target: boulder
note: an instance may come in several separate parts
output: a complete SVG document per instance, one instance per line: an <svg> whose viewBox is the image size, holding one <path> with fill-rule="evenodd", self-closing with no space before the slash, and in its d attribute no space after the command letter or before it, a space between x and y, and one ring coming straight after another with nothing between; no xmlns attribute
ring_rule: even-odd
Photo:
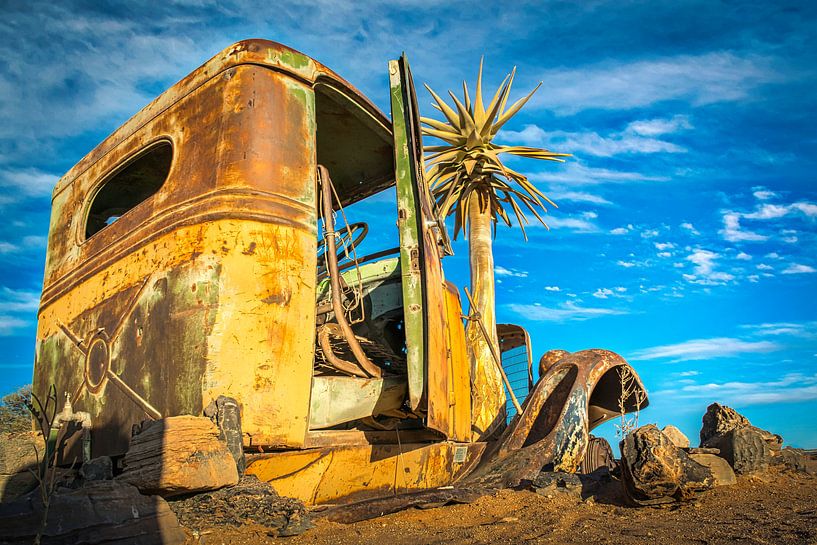
<svg viewBox="0 0 817 545"><path fill-rule="evenodd" d="M299 500L279 496L269 484L259 480L255 475L246 475L234 486L181 499L171 499L169 504L181 523L186 527L202 533L209 528L228 525L237 527L246 524L256 524L266 527L279 537L297 535L314 526L303 503Z"/></svg>
<svg viewBox="0 0 817 545"><path fill-rule="evenodd" d="M113 478L113 466L112 459L107 456L101 456L84 463L80 466L79 474L83 479L88 481L101 480L109 480Z"/></svg>
<svg viewBox="0 0 817 545"><path fill-rule="evenodd" d="M37 471L37 452L40 458L44 455L45 449L41 434L33 432L0 433L0 502L10 501L28 492L37 486L37 479L29 470Z"/></svg>
<svg viewBox="0 0 817 545"><path fill-rule="evenodd" d="M210 419L203 417L177 416L154 421L145 421L135 431L124 459L124 470L116 479L134 485L142 492L159 494L165 497L217 489L237 483L239 479L235 461L225 441L220 438L220 430Z"/></svg>
<svg viewBox="0 0 817 545"><path fill-rule="evenodd" d="M627 497L634 503L641 505L651 505L691 499L698 493L712 487L714 479L710 470L692 459L681 449L677 447L654 425L650 424L639 428L628 434L620 444L622 480Z"/></svg>
<svg viewBox="0 0 817 545"><path fill-rule="evenodd" d="M89 482L83 488L57 488L51 497L47 522L42 532L42 545L106 544L127 545L182 545L185 540L185 535L174 514L161 497L141 495L135 487L125 483L110 480ZM0 540L4 545L31 544L42 527L43 505L40 494L33 493L9 503L0 505L0 526L2 533Z"/></svg>
<svg viewBox="0 0 817 545"><path fill-rule="evenodd" d="M711 471L713 478L713 486L723 486L737 484L735 473L727 461L723 458L715 454L690 454L690 458L696 462L706 467Z"/></svg>
<svg viewBox="0 0 817 545"><path fill-rule="evenodd" d="M685 449L690 447L690 442L688 438L676 427L672 425L667 425L661 430L664 435L671 440L676 447Z"/></svg>
<svg viewBox="0 0 817 545"><path fill-rule="evenodd" d="M782 437L762 429L752 426L748 419L738 413L732 408L715 403L708 407L703 419L703 425L700 433L701 447L716 447L721 437L734 430L745 428L752 428L761 436L771 450L780 450L783 441Z"/></svg>
<svg viewBox="0 0 817 545"><path fill-rule="evenodd" d="M708 445L719 449L719 455L727 461L737 474L744 474L765 469L771 464L771 451L763 433L754 427L749 426L732 430L720 435L714 436L708 440Z"/></svg>
<svg viewBox="0 0 817 545"><path fill-rule="evenodd" d="M787 470L804 473L811 475L817 475L817 458L803 450L790 447L786 447L778 452L772 459L772 463Z"/></svg>
<svg viewBox="0 0 817 545"><path fill-rule="evenodd" d="M564 494L581 500L582 495L582 482L577 474L572 473L541 471L531 483L532 487L536 493L545 496L553 496L557 494Z"/></svg>

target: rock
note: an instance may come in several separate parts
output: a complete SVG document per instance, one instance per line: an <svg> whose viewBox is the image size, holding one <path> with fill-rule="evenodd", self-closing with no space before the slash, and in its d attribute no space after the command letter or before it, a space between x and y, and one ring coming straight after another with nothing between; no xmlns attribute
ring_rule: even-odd
<svg viewBox="0 0 817 545"><path fill-rule="evenodd" d="M725 435L731 431L748 427L758 432L767 443L769 448L773 450L780 450L783 441L782 437L762 429L752 426L748 419L738 413L732 408L715 403L708 407L703 419L703 425L700 433L701 447L717 447L716 443L719 442L719 437Z"/></svg>
<svg viewBox="0 0 817 545"><path fill-rule="evenodd" d="M113 466L111 458L107 456L101 456L84 463L81 467L79 471L80 476L87 481L105 480L109 480L113 478Z"/></svg>
<svg viewBox="0 0 817 545"><path fill-rule="evenodd" d="M667 425L661 430L664 435L671 440L676 447L685 449L690 447L690 442L688 438L676 427L672 425Z"/></svg>
<svg viewBox="0 0 817 545"><path fill-rule="evenodd" d="M811 475L817 475L817 460L801 449L797 449L790 447L786 447L778 452L772 460L773 464L780 466L787 470L805 473Z"/></svg>
<svg viewBox="0 0 817 545"><path fill-rule="evenodd" d="M49 545L100 544L133 545L182 545L185 540L185 535L174 514L162 498L155 496L144 496L134 487L128 484L111 480L89 482L86 486L77 489L57 488L51 498L47 523L44 529L42 543ZM40 494L34 493L0 506L0 527L3 535L1 540L4 545L30 544L41 527L43 506Z"/></svg>
<svg viewBox="0 0 817 545"><path fill-rule="evenodd" d="M531 483L532 487L536 493L545 496L552 496L558 494L564 494L575 497L577 499L581 499L582 495L582 482L578 475L572 473L541 471Z"/></svg>
<svg viewBox="0 0 817 545"><path fill-rule="evenodd" d="M136 430L124 459L124 470L116 479L135 485L142 492L158 494L167 497L195 492L213 490L238 483L238 475L235 462L225 442L219 439L220 431L207 417L177 416L154 421L146 421Z"/></svg>
<svg viewBox="0 0 817 545"><path fill-rule="evenodd" d="M714 486L723 486L737 484L735 473L727 461L723 458L715 454L690 454L690 458L698 463L707 467L712 473Z"/></svg>
<svg viewBox="0 0 817 545"><path fill-rule="evenodd" d="M749 426L735 429L709 439L708 444L720 450L719 456L725 459L738 475L766 469L771 461L771 453L764 435L754 427Z"/></svg>
<svg viewBox="0 0 817 545"><path fill-rule="evenodd" d="M691 447L691 448L686 449L687 453L691 455L692 454L711 454L718 455L720 454L720 450L716 448Z"/></svg>
<svg viewBox="0 0 817 545"><path fill-rule="evenodd" d="M221 433L220 438L225 441L235 461L239 477L245 474L246 462L243 446L243 440L240 416L240 409L238 403L235 399L224 396L219 396L216 400L210 403L204 410L205 415L216 423Z"/></svg>
<svg viewBox="0 0 817 545"><path fill-rule="evenodd" d="M691 459L683 450L678 448L655 425L645 425L628 434L620 444L622 479L627 496L633 502L640 505L651 505L691 499L698 493L711 487L714 479L709 469Z"/></svg>
<svg viewBox="0 0 817 545"><path fill-rule="evenodd" d="M33 432L23 432L21 433L0 433L0 502L10 501L30 491L37 486L37 479L29 470L37 471L37 452L41 458L45 451L44 443L40 434Z"/></svg>
<svg viewBox="0 0 817 545"><path fill-rule="evenodd" d="M744 427L750 426L750 421L731 408L717 403L713 403L708 407L703 419L703 424L700 434L700 447L706 447L709 440L714 437L724 434L732 430Z"/></svg>
<svg viewBox="0 0 817 545"><path fill-rule="evenodd" d="M253 475L247 475L235 486L182 499L170 500L170 507L184 526L199 532L208 528L224 525L240 526L249 523L261 525L273 530L273 535L280 537L297 535L314 526L303 503L297 500L279 496L268 483L260 481Z"/></svg>

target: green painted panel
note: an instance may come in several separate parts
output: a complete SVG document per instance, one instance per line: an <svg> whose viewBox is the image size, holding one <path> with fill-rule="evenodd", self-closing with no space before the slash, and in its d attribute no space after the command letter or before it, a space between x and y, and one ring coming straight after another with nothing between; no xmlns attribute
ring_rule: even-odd
<svg viewBox="0 0 817 545"><path fill-rule="evenodd" d="M409 113L406 101L406 91L402 76L402 66L404 59L389 61L390 89L394 144L396 185L398 213L398 226L400 242L400 261L403 280L403 294L410 407L415 410L419 408L425 392L424 350L425 328L423 306L424 302L420 255L420 240L421 232L419 223L421 219L419 204L415 189L416 163L412 155L413 147L410 141L408 126L410 122Z"/></svg>

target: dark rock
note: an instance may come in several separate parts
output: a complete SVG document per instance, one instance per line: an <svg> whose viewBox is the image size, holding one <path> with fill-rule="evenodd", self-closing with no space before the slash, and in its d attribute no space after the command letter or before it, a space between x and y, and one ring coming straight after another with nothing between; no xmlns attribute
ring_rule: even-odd
<svg viewBox="0 0 817 545"><path fill-rule="evenodd" d="M727 461L737 474L744 474L754 471L760 471L766 469L771 461L771 452L762 432L750 426L732 430L709 439L707 444L719 449L719 455Z"/></svg>
<svg viewBox="0 0 817 545"><path fill-rule="evenodd" d="M182 545L185 540L185 535L174 514L163 499L157 496L145 496L129 484L109 480L88 482L86 486L77 489L57 488L51 497L47 523L43 531L41 544L46 545L102 544L131 545ZM31 544L40 529L44 510L41 495L36 492L9 503L0 505L0 542L4 545Z"/></svg>
<svg viewBox="0 0 817 545"><path fill-rule="evenodd" d="M716 448L691 447L691 448L685 449L688 454L711 454L718 455L720 454L720 450Z"/></svg>
<svg viewBox="0 0 817 545"><path fill-rule="evenodd" d="M771 462L787 470L805 473L811 475L817 475L817 460L801 449L797 449L790 447L786 447L778 452Z"/></svg>
<svg viewBox="0 0 817 545"><path fill-rule="evenodd" d="M717 447L720 438L731 431L746 428L751 428L757 432L772 450L780 450L783 441L782 437L762 429L752 426L748 419L738 413L732 408L715 403L708 407L703 419L703 425L700 433L701 447Z"/></svg>
<svg viewBox="0 0 817 545"><path fill-rule="evenodd" d="M267 483L259 480L253 475L245 475L237 485L215 491L170 501L170 507L176 514L181 524L193 530L199 531L222 525L240 526L249 523L261 525L271 529L273 534L280 536L289 536L299 534L314 526L303 503L298 500L279 496L275 490Z"/></svg>
<svg viewBox="0 0 817 545"><path fill-rule="evenodd" d="M631 501L639 505L650 505L692 499L698 493L712 487L714 479L709 469L691 459L683 450L678 448L655 425L647 425L639 428L628 434L620 444L622 477L626 494Z"/></svg>
<svg viewBox="0 0 817 545"><path fill-rule="evenodd" d="M532 487L537 494L546 496L560 494L565 494L580 499L582 494L582 482L578 475L571 473L541 471L531 483Z"/></svg>
<svg viewBox="0 0 817 545"><path fill-rule="evenodd" d="M738 428L746 427L751 425L748 419L738 413L732 408L715 403L708 407L703 419L703 424L700 434L700 447L706 447L709 440L714 437L721 435Z"/></svg>
<svg viewBox="0 0 817 545"><path fill-rule="evenodd" d="M84 463L81 467L79 471L80 476L87 481L109 480L113 478L113 466L111 458L107 456L101 456Z"/></svg>
<svg viewBox="0 0 817 545"><path fill-rule="evenodd" d="M116 479L132 484L144 492L160 494L165 497L203 491L214 490L222 487L236 484L239 480L235 461L225 442L219 438L220 431L212 421L204 417L185 416L167 417L160 420L143 422L131 439L129 448L124 458L124 470Z"/></svg>
<svg viewBox="0 0 817 545"><path fill-rule="evenodd" d="M204 414L215 422L221 433L219 438L226 442L228 448L236 463L237 470L239 477L244 475L246 467L246 461L243 446L243 437L240 416L240 409L238 403L235 399L224 396L219 396L215 401L211 402L205 410Z"/></svg>

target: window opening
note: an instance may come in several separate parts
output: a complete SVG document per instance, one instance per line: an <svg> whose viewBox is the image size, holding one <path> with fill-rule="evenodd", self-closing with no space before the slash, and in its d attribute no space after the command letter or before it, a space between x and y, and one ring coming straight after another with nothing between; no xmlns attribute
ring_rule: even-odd
<svg viewBox="0 0 817 545"><path fill-rule="evenodd" d="M164 141L154 145L131 160L104 181L94 197L87 218L85 232L86 239L117 221L121 216L141 203L157 192L167 179L172 161L173 150L170 142Z"/></svg>

